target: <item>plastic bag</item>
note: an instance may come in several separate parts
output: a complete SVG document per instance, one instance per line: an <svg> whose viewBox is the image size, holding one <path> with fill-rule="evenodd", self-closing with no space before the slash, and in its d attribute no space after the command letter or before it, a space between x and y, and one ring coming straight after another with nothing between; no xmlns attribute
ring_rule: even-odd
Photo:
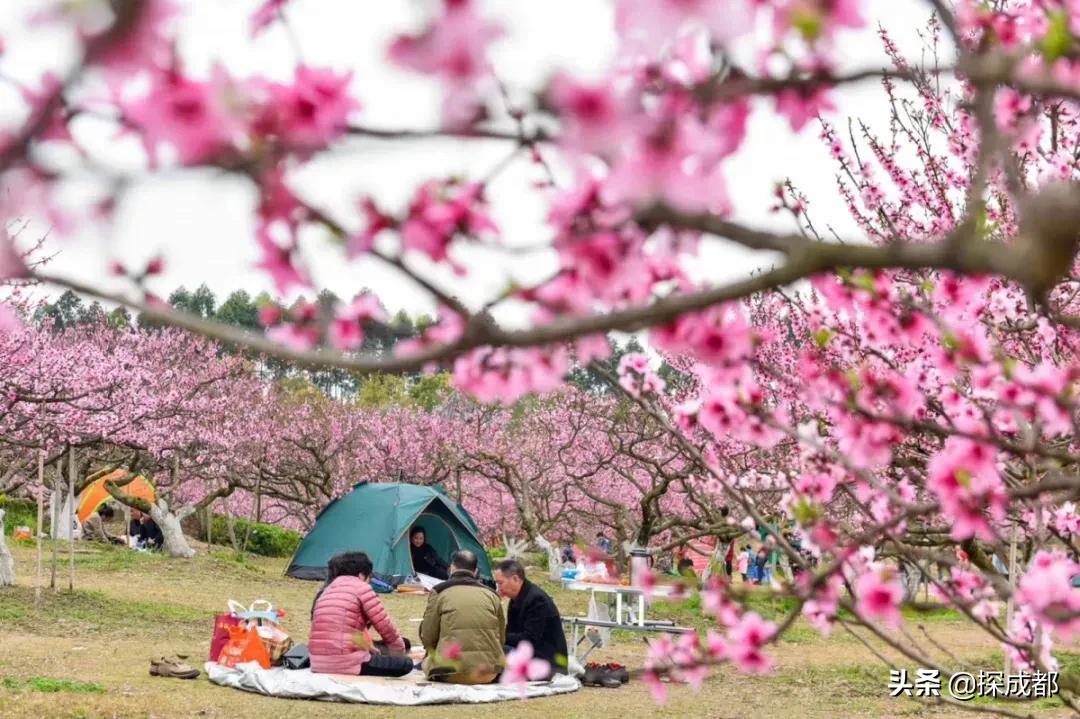
<svg viewBox="0 0 1080 719"><path fill-rule="evenodd" d="M270 668L271 664L270 656L262 640L254 628L242 625L228 627L229 640L223 648L217 660L219 664L232 668L242 663L255 661L263 668Z"/></svg>

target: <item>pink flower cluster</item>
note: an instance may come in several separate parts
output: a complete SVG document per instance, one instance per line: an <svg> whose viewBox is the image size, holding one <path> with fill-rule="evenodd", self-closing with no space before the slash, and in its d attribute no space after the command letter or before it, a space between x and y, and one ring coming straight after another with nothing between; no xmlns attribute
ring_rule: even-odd
<svg viewBox="0 0 1080 719"><path fill-rule="evenodd" d="M453 376L455 386L467 392L481 402L500 402L511 403L529 393L547 393L560 386L569 367L569 353L565 347L558 346L549 348L499 348L481 347L458 358L454 363Z"/></svg>
<svg viewBox="0 0 1080 719"><path fill-rule="evenodd" d="M482 93L486 81L491 79L491 69L487 56L490 44L502 36L503 31L500 25L484 18L477 9L478 4L472 0L442 0L442 11L419 34L403 34L394 39L388 50L389 59L403 68L436 77L444 84L443 121L450 128L468 127L484 116Z"/></svg>
<svg viewBox="0 0 1080 719"><path fill-rule="evenodd" d="M363 342L365 327L369 322L380 322L385 320L385 311L378 299L371 293L363 293L356 296L350 304L334 309L332 316L327 317L317 304L305 301L299 302L287 309L272 304L260 308L259 322L267 329L267 335L272 339L297 350L308 350L318 345L324 338L333 347L340 350L356 350Z"/></svg>
<svg viewBox="0 0 1080 719"><path fill-rule="evenodd" d="M1025 606L1033 618L1049 627L1064 641L1069 641L1080 632L1080 593L1072 585L1072 578L1080 573L1080 565L1060 551L1043 551L1038 552L1031 561L1027 570L1019 579L1016 597L1018 602Z"/></svg>
<svg viewBox="0 0 1080 719"><path fill-rule="evenodd" d="M996 451L989 445L961 437L950 437L930 460L927 467L927 485L939 498L943 511L952 522L951 538L958 541L974 537L986 541L993 541L997 538L992 523L1004 521L1007 498L997 465Z"/></svg>
<svg viewBox="0 0 1080 719"><path fill-rule="evenodd" d="M534 651L530 642L522 641L506 655L506 666L500 676L500 683L505 684L523 686L526 682L544 679L551 670L549 663L545 660L534 657Z"/></svg>
<svg viewBox="0 0 1080 719"><path fill-rule="evenodd" d="M648 357L640 353L631 353L624 356L620 361L618 371L620 385L630 394L635 397L652 394L658 395L663 393L666 383L651 369Z"/></svg>
<svg viewBox="0 0 1080 719"><path fill-rule="evenodd" d="M966 569L953 567L940 587L937 583L930 586L930 591L938 600L951 605L964 607L980 620L987 621L998 616L1001 609L1001 603L996 600L996 592L987 580L979 573Z"/></svg>

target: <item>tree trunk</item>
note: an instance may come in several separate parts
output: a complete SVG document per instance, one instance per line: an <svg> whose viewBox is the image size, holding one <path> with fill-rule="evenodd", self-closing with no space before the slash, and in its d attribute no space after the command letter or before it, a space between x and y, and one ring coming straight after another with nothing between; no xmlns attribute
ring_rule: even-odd
<svg viewBox="0 0 1080 719"><path fill-rule="evenodd" d="M44 450L38 450L38 480L39 490L37 494L37 517L35 538L36 542L36 571L34 597L35 609L40 605L41 593L43 581L43 544L42 540L43 524L43 506L45 486L44 479ZM0 537L4 533L0 531Z"/></svg>
<svg viewBox="0 0 1080 719"><path fill-rule="evenodd" d="M189 544L183 532L180 524L183 519L194 511L194 508L184 508L174 514L170 511L167 502L163 499L159 499L157 504L149 506L151 517L162 531L163 539L163 551L170 557L190 559L196 554Z"/></svg>
<svg viewBox="0 0 1080 719"><path fill-rule="evenodd" d="M553 581L559 581L561 577L561 563L558 548L541 535L537 535L535 539L536 545L547 554L548 560L549 578Z"/></svg>
<svg viewBox="0 0 1080 719"><path fill-rule="evenodd" d="M1017 526L1015 520L1011 527L1008 572L1008 581L1010 592L1006 607L1006 622L1005 627L1007 631L1011 631L1014 613L1014 596L1016 587L1017 569ZM1006 676L1012 672L1012 662L1010 656L1007 652L1004 659L1004 672Z"/></svg>
<svg viewBox="0 0 1080 719"><path fill-rule="evenodd" d="M74 447L69 448L68 495L68 511L66 519L67 525L70 531L69 546L69 591L74 591L74 533L75 521L74 488L77 469L76 466L76 456Z"/></svg>
<svg viewBox="0 0 1080 719"><path fill-rule="evenodd" d="M514 559L522 557L528 545L528 541L519 540L509 537L504 534L503 539L504 546L506 550L506 557L509 559Z"/></svg>
<svg viewBox="0 0 1080 719"><path fill-rule="evenodd" d="M262 510L261 475L256 479L255 494L255 513L254 520L257 524L262 522Z"/></svg>
<svg viewBox="0 0 1080 719"><path fill-rule="evenodd" d="M206 507L204 512L205 534L208 553L212 545L213 515L212 510L212 503Z"/></svg>
<svg viewBox="0 0 1080 719"><path fill-rule="evenodd" d="M226 511L225 518L226 516L226 526L229 536L230 542L234 550L238 555L241 551L241 548L236 536L235 528L235 524L233 516L230 512Z"/></svg>
<svg viewBox="0 0 1080 719"><path fill-rule="evenodd" d="M5 510L0 509L0 587L15 585L15 567L13 558L6 544L4 528L4 520Z"/></svg>
<svg viewBox="0 0 1080 719"><path fill-rule="evenodd" d="M56 579L58 556L58 550L57 541L61 516L59 504L59 485L61 473L59 459L56 468L56 474L54 477L50 508L52 544L50 587L55 591L57 590Z"/></svg>
<svg viewBox="0 0 1080 719"><path fill-rule="evenodd" d="M249 544L251 535L254 528L254 524L261 521L261 476L256 480L255 491L255 501L252 515L245 530L241 553L246 554Z"/></svg>
<svg viewBox="0 0 1080 719"><path fill-rule="evenodd" d="M901 570L901 577L903 589L903 600L906 602L916 601L921 582L921 574L918 567L902 559L899 562Z"/></svg>

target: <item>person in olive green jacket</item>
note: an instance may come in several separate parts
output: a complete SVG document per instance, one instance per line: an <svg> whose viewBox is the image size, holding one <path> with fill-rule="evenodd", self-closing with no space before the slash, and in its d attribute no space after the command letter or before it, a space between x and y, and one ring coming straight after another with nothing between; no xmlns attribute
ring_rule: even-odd
<svg viewBox="0 0 1080 719"><path fill-rule="evenodd" d="M504 646L506 637L506 620L501 601L497 594L478 580L477 559L474 553L463 549L452 555L449 580L435 586L429 598L420 630L421 639L427 654L422 666L428 679L463 684L483 684L495 681L505 666Z"/></svg>

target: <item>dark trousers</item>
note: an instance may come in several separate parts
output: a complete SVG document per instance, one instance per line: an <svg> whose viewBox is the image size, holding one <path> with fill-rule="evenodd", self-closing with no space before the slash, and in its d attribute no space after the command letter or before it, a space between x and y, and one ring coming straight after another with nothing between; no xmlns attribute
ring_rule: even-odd
<svg viewBox="0 0 1080 719"><path fill-rule="evenodd" d="M387 644L381 640L377 640L373 643L375 647L380 653L384 654L389 651ZM402 637L406 653L410 652L412 645L408 637Z"/></svg>
<svg viewBox="0 0 1080 719"><path fill-rule="evenodd" d="M390 677L400 677L408 674L413 671L414 666L410 657L381 654L372 656L370 660L361 666L360 675Z"/></svg>

